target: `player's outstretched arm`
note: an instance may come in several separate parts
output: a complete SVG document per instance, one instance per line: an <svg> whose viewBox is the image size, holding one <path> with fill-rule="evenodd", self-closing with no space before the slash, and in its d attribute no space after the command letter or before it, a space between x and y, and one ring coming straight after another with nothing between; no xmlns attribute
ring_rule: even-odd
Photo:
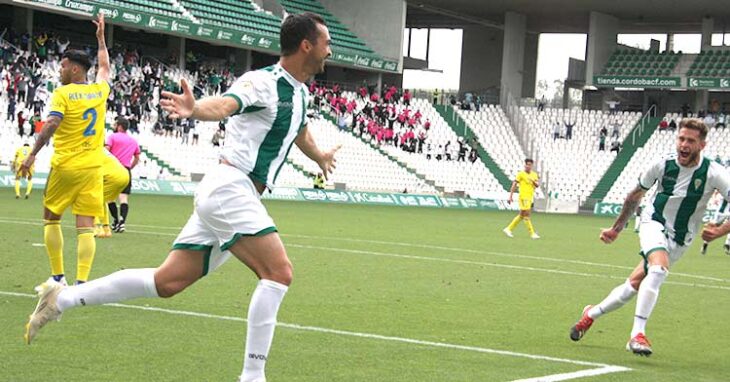
<svg viewBox="0 0 730 382"><path fill-rule="evenodd" d="M103 14L99 13L96 20L91 21L97 26L96 34L98 45L98 52L97 56L98 62L98 66L96 78L96 82L100 83L104 82L109 83L111 74L111 69L109 57L105 41L105 23Z"/></svg>
<svg viewBox="0 0 730 382"><path fill-rule="evenodd" d="M322 171L325 179L328 179L328 174L331 174L336 167L335 153L342 147L342 145L338 145L325 152L319 149L316 144L312 135L307 126L305 126L299 133L295 141L298 148L309 158L318 164Z"/></svg>
<svg viewBox="0 0 730 382"><path fill-rule="evenodd" d="M705 226L702 232L702 240L709 242L721 237L723 237L730 234L730 219L721 225L710 223Z"/></svg>
<svg viewBox="0 0 730 382"><path fill-rule="evenodd" d="M54 134L61 122L61 118L54 115L49 115L41 131L36 140L33 148L29 156L22 163L19 170L22 176L29 175L29 169L33 166L36 154L50 141L50 139Z"/></svg>
<svg viewBox="0 0 730 382"><path fill-rule="evenodd" d="M619 216L612 227L608 229L603 229L601 233L600 238L604 243L609 244L616 240L619 234L624 228L629 219L635 212L646 192L641 186L638 186L628 194L624 202L622 210Z"/></svg>
<svg viewBox="0 0 730 382"><path fill-rule="evenodd" d="M159 103L165 111L169 113L171 118L175 119L190 118L205 121L220 121L233 114L238 110L238 103L233 97L207 97L196 101L186 80L182 78L181 82L182 94L177 94L165 91L161 93L162 98Z"/></svg>

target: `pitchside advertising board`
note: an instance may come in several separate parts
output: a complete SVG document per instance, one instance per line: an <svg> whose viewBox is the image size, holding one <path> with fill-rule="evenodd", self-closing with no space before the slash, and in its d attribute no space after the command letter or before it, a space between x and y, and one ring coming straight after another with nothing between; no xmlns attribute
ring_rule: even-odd
<svg viewBox="0 0 730 382"><path fill-rule="evenodd" d="M692 77L688 77L687 80L687 87L690 88L718 89L725 89L730 88L730 78L710 78Z"/></svg>
<svg viewBox="0 0 730 382"><path fill-rule="evenodd" d="M74 0L30 0L31 2L83 14L90 16L103 13L108 21L150 30L165 32L170 32L197 39L202 39L219 42L223 41L245 48L255 48L268 51L273 54L278 54L280 50L279 37L248 32L208 25L199 25L186 20L155 15L105 4L101 5L92 4ZM376 55L363 55L333 49L332 61L359 67L393 72L397 72L399 62L385 60Z"/></svg>
<svg viewBox="0 0 730 382"><path fill-rule="evenodd" d="M621 213L622 209L622 204L606 203L599 202L595 205L594 210L594 215L605 216L617 216ZM706 211L702 221L706 223L710 221L714 221L716 213L716 206L712 206L712 202L711 202L708 210Z"/></svg>
<svg viewBox="0 0 730 382"><path fill-rule="evenodd" d="M432 195L420 195L366 192L327 190L305 189L286 187L277 187L272 193L264 193L262 199L337 203L348 204L401 206L437 208L454 208L492 210L515 210L517 207L516 203L510 204L505 201L486 199L475 199L452 197L440 197ZM197 183L189 182L142 179L132 179L132 194L139 194L190 196L194 194ZM0 171L0 188L14 188L15 175L8 171ZM45 187L47 174L37 173L33 179L34 186Z"/></svg>
<svg viewBox="0 0 730 382"><path fill-rule="evenodd" d="M682 86L680 77L670 77L636 76L610 76L601 75L597 76L594 76L594 86L599 87L619 87L642 88L677 88Z"/></svg>

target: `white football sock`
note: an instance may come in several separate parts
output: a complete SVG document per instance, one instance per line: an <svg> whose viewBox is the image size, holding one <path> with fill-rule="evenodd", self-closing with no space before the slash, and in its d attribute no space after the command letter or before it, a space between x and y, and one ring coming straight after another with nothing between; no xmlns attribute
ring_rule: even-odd
<svg viewBox="0 0 730 382"><path fill-rule="evenodd" d="M725 243L725 245L730 245L730 234L728 235L727 235Z"/></svg>
<svg viewBox="0 0 730 382"><path fill-rule="evenodd" d="M128 269L116 272L107 276L78 285L67 287L59 293L57 303L59 310L62 312L69 308L81 305L97 305L122 301L135 298L148 297L158 297L157 291L154 279L155 268L146 268L144 269Z"/></svg>
<svg viewBox="0 0 730 382"><path fill-rule="evenodd" d="M642 282L639 289L636 306L633 328L631 334L631 339L639 333L645 333L645 327L648 320L658 299L659 291L661 285L668 276L669 271L659 265L653 265L648 268L648 273Z"/></svg>
<svg viewBox="0 0 730 382"><path fill-rule="evenodd" d="M623 306L631 300L638 292L633 288L628 279L627 278L626 282L613 289L605 299L598 304L592 307L587 313L590 318L596 319L607 313L611 312Z"/></svg>
<svg viewBox="0 0 730 382"><path fill-rule="evenodd" d="M265 381L265 365L273 338L278 310L288 288L287 286L270 280L261 279L251 298L248 313L247 335L244 358L244 367L240 378L240 382Z"/></svg>
<svg viewBox="0 0 730 382"><path fill-rule="evenodd" d="M635 231L638 231L640 227L640 223L641 221L640 217L637 216L635 219L635 228L634 226Z"/></svg>

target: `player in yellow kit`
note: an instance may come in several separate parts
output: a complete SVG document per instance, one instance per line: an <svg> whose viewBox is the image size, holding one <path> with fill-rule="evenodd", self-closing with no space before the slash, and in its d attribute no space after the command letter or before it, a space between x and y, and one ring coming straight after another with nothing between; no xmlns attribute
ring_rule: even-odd
<svg viewBox="0 0 730 382"><path fill-rule="evenodd" d="M16 199L20 199L20 191L21 179L25 178L27 182L25 197L25 199L28 199L31 193L32 189L32 179L34 171L34 166L32 166L26 174L21 175L20 168L23 161L29 156L31 149L28 143L24 143L24 145L17 149L15 155L12 165L14 171L16 176L15 179L15 189Z"/></svg>
<svg viewBox="0 0 730 382"><path fill-rule="evenodd" d="M69 206L76 217L77 237L78 241L77 252L78 256L76 282L81 283L88 279L96 248L94 236L94 216L104 216L103 176L101 166L104 147L104 131L106 104L110 89L110 65L104 37L104 17L100 14L94 22L97 27L96 33L98 44L98 65L96 83L87 83L87 73L91 66L90 58L84 51L68 50L62 56L60 72L61 86L53 92L50 111L31 153L21 166L21 174L28 173L33 166L37 153L54 137L54 152L44 195L44 242L51 266L51 278L58 282L65 283L63 260L63 238L60 225L61 216Z"/></svg>
<svg viewBox="0 0 730 382"><path fill-rule="evenodd" d="M503 231L509 238L513 237L512 232L520 221L524 221L532 239L539 239L540 237L535 231L530 218L534 195L534 191L539 185L539 177L537 173L531 170L535 161L529 158L525 160L525 166L523 171L519 171L511 187L509 199L510 204L513 200L513 195L517 186L519 185L519 204L520 214L513 219L513 220Z"/></svg>
<svg viewBox="0 0 730 382"><path fill-rule="evenodd" d="M102 163L103 185L104 193L104 214L95 218L97 226L95 236L99 238L108 238L112 236L112 232L109 223L109 211L106 205L111 202L117 199L121 193L130 182L129 171L109 152L105 148Z"/></svg>

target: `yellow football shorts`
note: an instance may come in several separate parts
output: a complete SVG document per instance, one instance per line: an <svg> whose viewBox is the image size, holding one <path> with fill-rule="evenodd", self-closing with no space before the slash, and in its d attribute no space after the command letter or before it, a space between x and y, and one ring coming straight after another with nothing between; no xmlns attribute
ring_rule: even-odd
<svg viewBox="0 0 730 382"><path fill-rule="evenodd" d="M519 206L520 210L531 210L533 202L531 199L521 199L523 198L519 199Z"/></svg>
<svg viewBox="0 0 730 382"><path fill-rule="evenodd" d="M104 195L104 203L108 203L115 200L129 183L130 181L129 171L116 160L105 155L104 158L102 167Z"/></svg>
<svg viewBox="0 0 730 382"><path fill-rule="evenodd" d="M44 206L56 215L62 215L67 208L71 206L73 215L88 216L102 216L104 212L104 194L102 168L67 170L53 168L49 174L44 194Z"/></svg>

